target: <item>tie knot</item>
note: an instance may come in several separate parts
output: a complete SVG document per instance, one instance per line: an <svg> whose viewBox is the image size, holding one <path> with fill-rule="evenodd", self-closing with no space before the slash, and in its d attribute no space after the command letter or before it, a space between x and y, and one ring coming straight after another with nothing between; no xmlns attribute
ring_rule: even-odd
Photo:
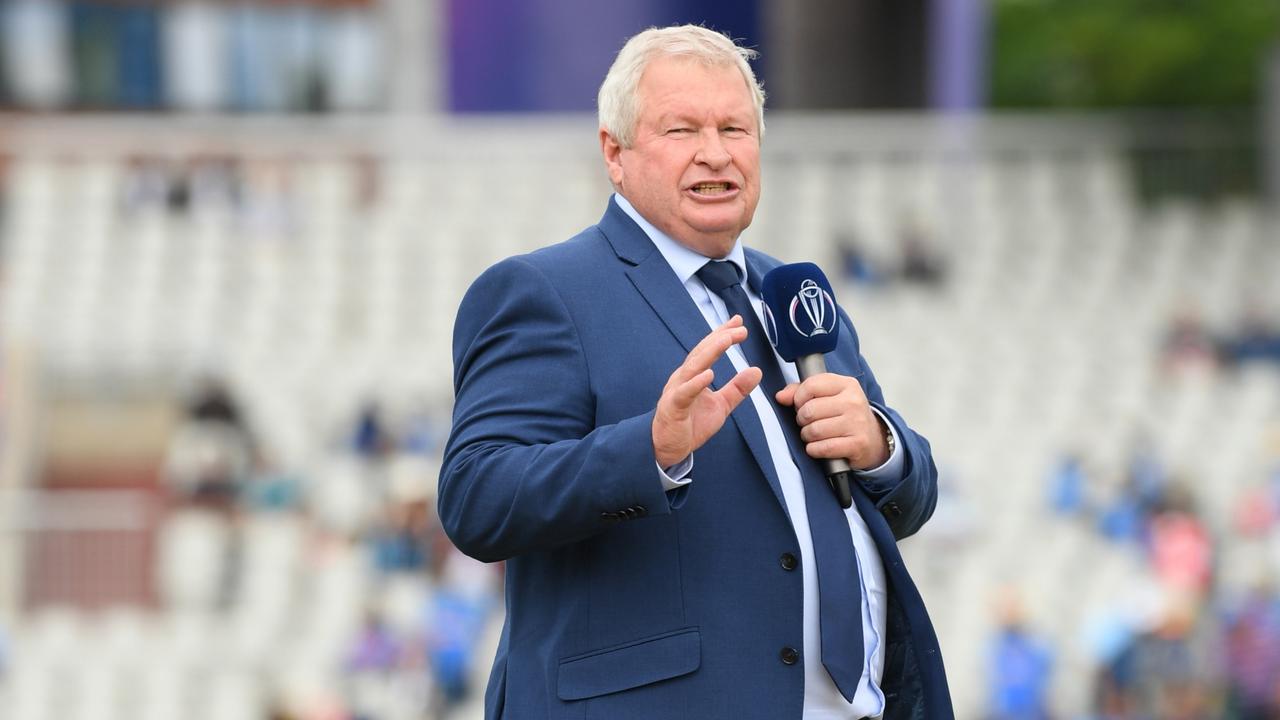
<svg viewBox="0 0 1280 720"><path fill-rule="evenodd" d="M737 265L727 261L709 261L696 272L696 276L711 290L718 294L724 290L740 282Z"/></svg>

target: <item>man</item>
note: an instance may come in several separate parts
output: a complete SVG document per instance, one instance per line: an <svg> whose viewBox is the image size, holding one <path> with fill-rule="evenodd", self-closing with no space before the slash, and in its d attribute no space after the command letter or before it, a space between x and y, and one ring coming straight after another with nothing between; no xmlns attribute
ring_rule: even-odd
<svg viewBox="0 0 1280 720"><path fill-rule="evenodd" d="M894 542L920 529L936 502L936 475L928 444L887 407L843 313L839 347L826 358L831 371L797 383L796 370L760 344L758 279L779 262L741 246L759 199L763 95L746 61L753 53L702 27L645 30L625 44L600 89L600 142L615 194L599 224L561 244L499 263L479 277L463 300L454 331L456 414L440 479L439 510L445 529L461 550L484 561L506 560L507 616L485 703L489 718L951 718L952 713L937 640ZM858 472L853 508L841 510L813 458L846 458Z"/></svg>

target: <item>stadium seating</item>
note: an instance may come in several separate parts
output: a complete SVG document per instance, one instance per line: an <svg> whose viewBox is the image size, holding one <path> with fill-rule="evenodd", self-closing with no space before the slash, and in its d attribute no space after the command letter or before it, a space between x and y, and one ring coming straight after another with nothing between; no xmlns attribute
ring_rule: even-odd
<svg viewBox="0 0 1280 720"><path fill-rule="evenodd" d="M203 510L174 510L161 523L156 568L158 608L89 612L57 607L27 608L15 616L10 671L0 677L0 706L6 719L178 717L213 720L261 717L277 697L317 697L334 690L389 717L414 717L415 696L431 692L404 680L352 677L343 659L367 611L374 608L401 637L419 637L431 629L420 611L438 589L432 577L380 573L359 540L389 500L385 484L340 441L359 404L373 397L397 417L416 399L446 410L451 389L450 338L453 312L471 280L495 260L567 237L599 216L609 190L585 122L541 125L432 126L425 149L402 154L370 139L361 152L283 156L266 143L205 153L149 153L144 137L123 151L27 152L10 147L0 264L4 338L35 353L48 376L106 388L123 378L168 386L215 369L242 400L261 445L283 472L297 476L305 499L295 512L255 509L235 518ZM1275 220L1251 201L1140 203L1121 150L1108 141L947 151L926 127L885 148L860 137L867 128L835 117L817 126L825 140L810 143L815 124L773 124L764 150L765 192L747 243L790 261L813 260L827 269L890 402L932 439L946 494L932 525L902 544L937 621L960 717L980 716L995 590L1012 584L1024 595L1033 625L1056 647L1055 708L1072 717L1086 708L1096 653L1089 634L1112 614L1149 612L1152 578L1137 548L1101 538L1091 523L1052 514L1047 481L1056 459L1073 448L1087 454L1097 503L1116 497L1137 435L1147 436L1163 461L1188 483L1209 524L1228 539L1233 503L1277 464L1280 374L1275 367L1176 371L1162 363L1166 332L1179 308L1194 308L1211 327L1231 329L1248 301L1280 316L1280 246ZM896 276L908 232L943 265L940 281L916 285ZM1260 549L1227 539L1220 547L1223 581L1243 588ZM851 238L890 281L858 283L841 271L841 240ZM435 478L423 471L416 493L431 498Z"/></svg>

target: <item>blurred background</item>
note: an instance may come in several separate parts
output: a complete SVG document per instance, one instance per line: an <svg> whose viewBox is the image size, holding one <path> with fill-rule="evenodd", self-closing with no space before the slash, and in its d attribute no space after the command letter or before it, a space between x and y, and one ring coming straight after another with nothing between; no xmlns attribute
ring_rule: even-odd
<svg viewBox="0 0 1280 720"><path fill-rule="evenodd" d="M770 95L761 207L744 241L789 261L816 261L828 271L890 401L934 442L942 499L930 525L902 545L938 626L959 718L1280 718L1280 0L525 0L6 0L0 3L0 711L4 720L476 718L502 614L501 567L474 563L451 548L434 515L435 480L451 414L450 332L458 301L471 280L499 258L564 239L599 218L610 191L595 141L594 92L623 39L650 25L700 21L761 50L757 68Z"/></svg>

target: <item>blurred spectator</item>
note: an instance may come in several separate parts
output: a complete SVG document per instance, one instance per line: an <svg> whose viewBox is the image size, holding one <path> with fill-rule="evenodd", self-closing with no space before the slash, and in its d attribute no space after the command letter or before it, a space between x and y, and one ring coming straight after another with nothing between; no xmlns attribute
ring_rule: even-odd
<svg viewBox="0 0 1280 720"><path fill-rule="evenodd" d="M1063 455L1051 472L1049 480L1050 494L1050 505L1054 512L1061 515L1073 515L1083 512L1086 508L1086 494L1088 479L1081 458L1077 453L1070 452Z"/></svg>
<svg viewBox="0 0 1280 720"><path fill-rule="evenodd" d="M873 286L880 285L885 279L884 274L858 240L856 234L851 231L845 231L837 234L834 239L834 244L839 257L841 271L845 279L852 283L867 286Z"/></svg>
<svg viewBox="0 0 1280 720"><path fill-rule="evenodd" d="M1150 521L1150 554L1152 565L1158 578L1172 590L1200 598L1209 588L1213 570L1213 555L1210 535L1202 520L1196 515L1190 494L1184 487L1176 486L1170 489L1165 505Z"/></svg>
<svg viewBox="0 0 1280 720"><path fill-rule="evenodd" d="M1119 492L1111 502L1102 508L1098 521L1098 528L1101 534L1108 539L1117 542L1143 542L1147 529L1147 516L1144 512L1140 502L1128 485L1119 488Z"/></svg>
<svg viewBox="0 0 1280 720"><path fill-rule="evenodd" d="M1274 720L1280 717L1280 598L1271 584L1261 584L1249 593L1240 608L1228 619L1225 646L1228 701L1235 718L1242 720Z"/></svg>
<svg viewBox="0 0 1280 720"><path fill-rule="evenodd" d="M381 460L386 458L394 448L394 440L384 418L379 403L371 400L365 402L359 409L351 439L351 449L357 455L367 460Z"/></svg>
<svg viewBox="0 0 1280 720"><path fill-rule="evenodd" d="M272 462L261 462L258 470L243 487L241 495L245 507L253 511L276 512L294 510L302 506L302 481L295 473L276 467Z"/></svg>
<svg viewBox="0 0 1280 720"><path fill-rule="evenodd" d="M432 541L429 508L425 501L397 503L389 507L382 521L371 533L369 539L376 567L384 573L420 572L428 568Z"/></svg>
<svg viewBox="0 0 1280 720"><path fill-rule="evenodd" d="M1249 305L1239 323L1237 330L1224 340L1224 354L1227 360L1233 364L1243 364L1255 362L1280 363L1280 330L1272 321L1263 308L1255 303Z"/></svg>
<svg viewBox="0 0 1280 720"><path fill-rule="evenodd" d="M1214 716L1212 699L1208 653L1202 636L1198 635L1193 605L1185 600L1176 600L1168 603L1151 631L1138 634L1101 672L1097 696L1097 708L1099 720L1200 720Z"/></svg>
<svg viewBox="0 0 1280 720"><path fill-rule="evenodd" d="M370 611L366 616L363 627L347 655L345 666L349 688L351 713L346 717L350 720L375 720L394 717L425 717L423 711L428 708L431 689L422 664L420 648L414 646L421 639L396 632L389 627L378 613Z"/></svg>
<svg viewBox="0 0 1280 720"><path fill-rule="evenodd" d="M1280 498L1275 487L1261 485L1245 489L1238 498L1234 513L1235 532L1243 537L1261 537L1267 535L1276 525L1277 518L1280 517Z"/></svg>
<svg viewBox="0 0 1280 720"><path fill-rule="evenodd" d="M189 174L182 169L175 169L169 174L165 203L167 210L174 215L185 215L191 209L191 199L192 191Z"/></svg>
<svg viewBox="0 0 1280 720"><path fill-rule="evenodd" d="M437 404L433 404L422 398L413 404L400 429L400 447L403 452L415 455L428 456L437 456L441 454L450 424L450 409Z"/></svg>
<svg viewBox="0 0 1280 720"><path fill-rule="evenodd" d="M205 378L187 406L187 414L189 418L199 421L215 421L222 422L247 434L247 427L238 404L232 396L226 385L220 380L212 376Z"/></svg>
<svg viewBox="0 0 1280 720"><path fill-rule="evenodd" d="M1179 372L1189 370L1215 369L1218 364L1218 350L1215 340L1205 326L1198 311L1190 307L1185 307L1175 317L1163 341L1162 362L1167 371Z"/></svg>
<svg viewBox="0 0 1280 720"><path fill-rule="evenodd" d="M190 213L238 211L240 207L241 191L238 165L227 157L206 156L192 158L180 165L167 160L152 158L134 158L127 165L121 185L121 204L123 212L129 215L163 210L178 216Z"/></svg>
<svg viewBox="0 0 1280 720"><path fill-rule="evenodd" d="M470 683L477 647L482 639L482 632L496 600L497 576L492 566L480 563L450 547L444 563L441 586L429 610L430 616L427 626L430 630L427 644L428 652L440 698L446 710L468 698L472 690Z"/></svg>
<svg viewBox="0 0 1280 720"><path fill-rule="evenodd" d="M191 211L196 212L218 211L229 212L239 209L241 198L240 178L236 162L230 158L213 156L192 158L186 169L188 179Z"/></svg>
<svg viewBox="0 0 1280 720"><path fill-rule="evenodd" d="M366 613L362 628L347 654L345 665L348 672L361 673L389 673L397 668L402 654L401 641L386 625L378 613L371 611Z"/></svg>
<svg viewBox="0 0 1280 720"><path fill-rule="evenodd" d="M1045 720L1050 717L1048 691L1052 673L1052 655L1046 645L1027 628L1021 601L1011 593L1007 593L999 605L1000 625L991 648L989 664L986 675L990 683L989 710L988 717L992 720Z"/></svg>
<svg viewBox="0 0 1280 720"><path fill-rule="evenodd" d="M901 236L902 265L901 274L904 281L928 287L937 287L944 283L946 278L945 264L939 256L923 226L918 221L910 221L904 225Z"/></svg>
<svg viewBox="0 0 1280 720"><path fill-rule="evenodd" d="M1149 436L1141 432L1131 445L1128 463L1126 484L1144 514L1151 514L1163 503L1168 478L1166 470Z"/></svg>
<svg viewBox="0 0 1280 720"><path fill-rule="evenodd" d="M184 419L171 441L165 465L165 478L179 496L225 510L231 509L244 483L256 465L256 445L253 434L238 404L227 387L218 379L210 377L202 381L187 405Z"/></svg>
<svg viewBox="0 0 1280 720"><path fill-rule="evenodd" d="M121 206L124 213L133 214L151 211L167 206L170 190L170 172L167 163L149 158L133 158L128 161L120 187Z"/></svg>

